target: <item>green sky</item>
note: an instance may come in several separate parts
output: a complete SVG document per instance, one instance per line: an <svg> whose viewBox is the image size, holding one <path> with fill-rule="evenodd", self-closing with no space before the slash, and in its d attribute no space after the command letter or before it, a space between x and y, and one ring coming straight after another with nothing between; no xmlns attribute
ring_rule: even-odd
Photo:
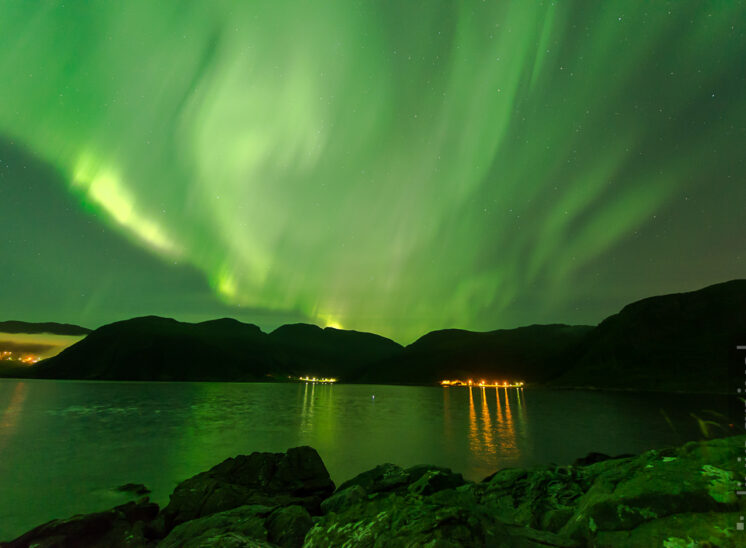
<svg viewBox="0 0 746 548"><path fill-rule="evenodd" d="M745 2L571 2L280 0L187 2L142 0L69 2L2 0L0 8L0 319L67 321L91 326L150 312L190 320L228 315L269 328L293 320L378 332L406 343L432 328L457 327L484 330L534 323L595 323L632 300L659 293L687 290L746 275L744 158L746 149L746 11Z"/></svg>

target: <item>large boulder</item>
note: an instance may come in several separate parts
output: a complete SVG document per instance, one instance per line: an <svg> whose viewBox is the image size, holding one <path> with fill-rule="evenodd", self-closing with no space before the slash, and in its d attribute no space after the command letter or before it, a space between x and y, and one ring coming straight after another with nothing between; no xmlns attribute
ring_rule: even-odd
<svg viewBox="0 0 746 548"><path fill-rule="evenodd" d="M321 501L334 492L334 485L319 455L314 449L305 446L290 449L285 453L254 453L227 459L206 472L201 473L180 483L172 494L168 505L162 512L166 531L181 523L215 513L246 505L282 506L301 505L311 513L319 513Z"/></svg>
<svg viewBox="0 0 746 548"><path fill-rule="evenodd" d="M300 548L307 532L313 525L313 521L307 510L301 506L271 507L256 505L245 505L185 522L177 526L158 544L158 548L199 548L206 546L262 547L267 546L286 548Z"/></svg>
<svg viewBox="0 0 746 548"><path fill-rule="evenodd" d="M590 487L591 481L579 469L572 467L544 467L529 469L504 469L493 475L480 485L483 504L489 507L491 512L503 522L514 525L541 529L556 532L562 527L573 513L576 502Z"/></svg>
<svg viewBox="0 0 746 548"><path fill-rule="evenodd" d="M709 523L717 523L711 515L736 514L739 509L744 510L746 505L736 497L737 478L743 477L736 458L743 455L745 436L702 442L691 442L680 448L661 451L653 450L614 466L607 461L586 467L585 474L593 478L593 485L576 503L574 514L560 531L564 535L578 539L605 538L627 538L632 530L645 526L641 530L675 538L687 532L676 525L686 516L686 522L692 522L691 516L700 516L693 521L699 523L698 530L717 536L717 532ZM707 535L699 540L713 542Z"/></svg>
<svg viewBox="0 0 746 548"><path fill-rule="evenodd" d="M54 520L39 526L10 542L1 545L5 548L77 548L83 546L90 548L131 548L148 546L152 544L143 534L144 526L158 515L158 504L150 503L146 498L136 502L130 502L107 511L75 516L67 519Z"/></svg>
<svg viewBox="0 0 746 548"><path fill-rule="evenodd" d="M367 500L367 493L364 488L359 485L352 485L344 489L339 490L321 503L321 509L324 514L331 512L341 512L346 510L355 505Z"/></svg>
<svg viewBox="0 0 746 548"><path fill-rule="evenodd" d="M456 488L466 483L461 474L453 473L449 471L435 470L429 470L408 486L408 490L414 494L424 496L431 495L439 491Z"/></svg>
<svg viewBox="0 0 746 548"><path fill-rule="evenodd" d="M275 508L256 505L247 505L185 522L177 526L158 544L158 548L195 548L205 546L268 546L268 534L265 524L266 518ZM220 544L209 544L217 539L222 539Z"/></svg>
<svg viewBox="0 0 746 548"><path fill-rule="evenodd" d="M313 525L313 521L310 515L306 509L300 506L286 506L278 509L270 515L266 522L269 540L282 548L300 548L303 544L306 535Z"/></svg>
<svg viewBox="0 0 746 548"><path fill-rule="evenodd" d="M507 469L499 471L474 487L482 504L494 518L512 527L521 527L555 533L568 541L600 547L678 546L737 546L735 525L746 510L746 502L735 495L739 473L737 456L742 456L746 435L689 443L679 448L649 451L636 457L602 458L593 455L580 461L588 464L562 467L553 466L530 469Z"/></svg>
<svg viewBox="0 0 746 548"><path fill-rule="evenodd" d="M395 491L399 488L405 488L410 481L409 476L404 469L397 465L389 463L385 463L377 466L370 470L364 472L341 484L338 488L339 492L355 485L362 487L367 493L371 494L381 492Z"/></svg>
<svg viewBox="0 0 746 548"><path fill-rule="evenodd" d="M408 490L421 494L431 494L441 489L457 487L466 483L461 474L454 473L450 469L429 465L418 465L405 469L392 463L386 463L364 472L341 484L337 490L338 493L354 486L359 486L369 495L394 492L401 494Z"/></svg>
<svg viewBox="0 0 746 548"><path fill-rule="evenodd" d="M549 532L531 530L525 527L510 528L490 515L488 508L480 503L477 491L472 484L466 484L456 489L443 489L427 497L407 491L404 495L393 492L382 493L338 512L331 512L320 519L305 537L304 548L339 546L352 546L366 548L382 546L398 548L424 546L432 548L485 547L545 548L549 547L564 548L575 546L575 542L569 541Z"/></svg>

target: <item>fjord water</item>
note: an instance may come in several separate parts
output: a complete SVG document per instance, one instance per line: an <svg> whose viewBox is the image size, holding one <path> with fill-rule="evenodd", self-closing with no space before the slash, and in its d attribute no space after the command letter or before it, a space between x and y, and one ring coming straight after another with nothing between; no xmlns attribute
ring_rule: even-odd
<svg viewBox="0 0 746 548"><path fill-rule="evenodd" d="M129 482L144 483L152 490L151 498L164 505L176 483L229 457L259 451L280 452L297 445L310 445L318 450L336 483L387 461L404 466L426 463L449 467L476 481L500 468L552 463L567 464L593 450L610 454L635 453L703 437L696 417L711 420L714 413L727 414L727 402L725 397L572 391L348 385L225 383L149 383L0 380L0 540L7 540L46 520L109 508L127 499L113 488Z"/></svg>

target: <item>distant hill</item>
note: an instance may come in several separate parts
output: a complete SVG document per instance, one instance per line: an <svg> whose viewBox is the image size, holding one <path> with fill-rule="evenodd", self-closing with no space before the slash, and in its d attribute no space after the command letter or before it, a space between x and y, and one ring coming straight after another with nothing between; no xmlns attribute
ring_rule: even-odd
<svg viewBox="0 0 746 548"><path fill-rule="evenodd" d="M37 323L18 321L0 321L0 333L11 333L16 334L20 333L29 334L43 334L70 335L74 336L81 335L87 335L92 330L80 326L69 324L63 324L51 322Z"/></svg>
<svg viewBox="0 0 746 548"><path fill-rule="evenodd" d="M594 328L590 326L544 325L535 325L513 329L484 332L475 332L453 329L430 332L405 348L403 352L363 374L359 380L371 382L422 383L436 383L444 379L468 379L494 381L523 380L527 382L544 382L557 376L567 368L581 340Z"/></svg>
<svg viewBox="0 0 746 548"><path fill-rule="evenodd" d="M289 375L337 376L346 382L432 384L448 378L496 381L519 380L547 386L670 391L731 392L745 356L736 356L736 345L746 344L746 280L735 280L691 292L649 298L630 304L597 326L539 325L487 332L474 332L454 329L430 332L405 348L379 335L299 324L285 325L266 335L257 326L227 319L191 324L160 317L135 318L101 327L56 356L24 370L42 378L134 380L223 380L228 381L281 380ZM0 370L0 376L15 376L19 369Z"/></svg>
<svg viewBox="0 0 746 548"><path fill-rule="evenodd" d="M552 381L551 385L674 391L732 392L739 383L743 383L743 354L739 357L736 352L736 345L746 345L746 280L733 280L696 291L647 298L626 306L618 313L606 319L590 332L582 344L580 353L567 371Z"/></svg>
<svg viewBox="0 0 746 548"><path fill-rule="evenodd" d="M272 369L272 364L262 344L266 336L257 326L230 320L219 320L197 324L182 323L172 319L149 316L113 323L94 330L86 338L52 358L39 363L35 368L37 377L46 378L123 380L256 380Z"/></svg>
<svg viewBox="0 0 746 548"><path fill-rule="evenodd" d="M302 376L312 374L324 376L341 377L348 380L359 378L367 366L389 359L401 353L403 347L392 340L374 334L349 330L342 330L329 327L323 328L307 324L291 324L279 327L269 335L277 365L281 370Z"/></svg>
<svg viewBox="0 0 746 548"><path fill-rule="evenodd" d="M150 316L114 323L95 330L83 340L50 359L41 362L34 368L35 376L42 378L130 380L177 380L200 381L219 380L242 381L281 379L289 375L330 375L359 368L401 349L400 345L377 335L303 325L285 326L268 335L255 326L230 319L222 319L194 324L179 322L172 319Z"/></svg>

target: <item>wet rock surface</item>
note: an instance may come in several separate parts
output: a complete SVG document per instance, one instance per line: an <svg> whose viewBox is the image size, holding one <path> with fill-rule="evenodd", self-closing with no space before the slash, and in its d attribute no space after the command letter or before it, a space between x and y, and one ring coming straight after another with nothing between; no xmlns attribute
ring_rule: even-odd
<svg viewBox="0 0 746 548"><path fill-rule="evenodd" d="M647 547L680 548L694 546L736 547L746 545L746 534L735 527L746 511L746 505L735 493L742 471L737 458L743 455L746 435L685 444L681 447L612 458L593 454L570 465L501 470L476 484L447 469L431 466L404 468L391 464L381 465L342 484L336 491L317 452L307 447L291 449L286 453L256 453L227 460L212 469L180 483L163 512L145 498L108 511L49 522L2 546L23 547L109 546L114 547L148 546L305 547L353 546L372 547L403 547L426 546L433 548L485 546L504 547Z"/></svg>
<svg viewBox="0 0 746 548"><path fill-rule="evenodd" d="M141 496L147 495L151 492L149 488L142 484L128 483L117 487L115 490L119 492L128 493Z"/></svg>
<svg viewBox="0 0 746 548"><path fill-rule="evenodd" d="M252 541L258 546L269 546L267 541L268 533L265 524L266 519L275 508L258 505L246 505L229 510L213 514L185 522L175 527L164 540L158 543L158 548L170 548L207 546L216 539L221 539L226 545L245 546L242 542ZM222 544L212 544L218 546Z"/></svg>
<svg viewBox="0 0 746 548"><path fill-rule="evenodd" d="M334 485L318 453L310 447L296 447L284 453L253 453L247 456L242 455L228 459L206 472L199 474L180 483L170 497L170 501L163 511L165 526L169 529L183 522L244 505L284 506L299 505L314 513L318 513L321 502L334 491Z"/></svg>
<svg viewBox="0 0 746 548"><path fill-rule="evenodd" d="M67 519L54 520L39 526L10 542L0 544L5 548L73 548L81 546L96 548L118 548L147 546L151 544L144 534L144 525L155 518L158 513L158 505L151 503L145 498L137 502L130 502L107 511L75 516Z"/></svg>

